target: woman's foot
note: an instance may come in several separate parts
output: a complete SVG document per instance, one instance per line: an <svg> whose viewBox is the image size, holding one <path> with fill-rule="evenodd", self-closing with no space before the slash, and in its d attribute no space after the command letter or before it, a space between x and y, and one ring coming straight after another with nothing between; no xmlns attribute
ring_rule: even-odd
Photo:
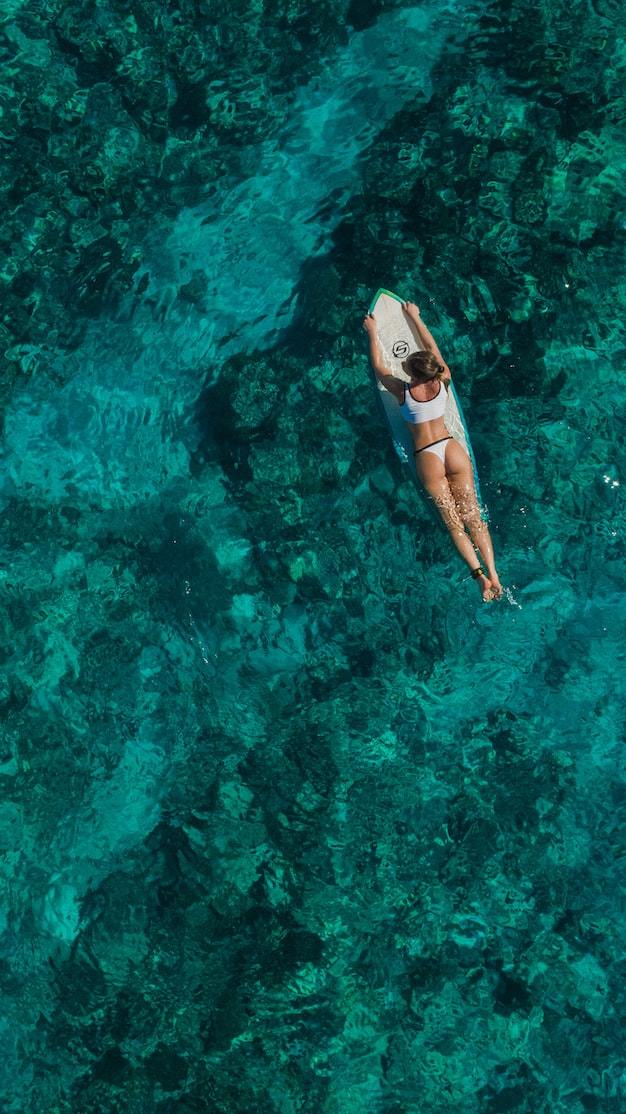
<svg viewBox="0 0 626 1114"><path fill-rule="evenodd" d="M493 584L490 578L481 573L474 579L477 579L479 588L481 592L483 600L486 602L491 602L495 597Z"/></svg>
<svg viewBox="0 0 626 1114"><path fill-rule="evenodd" d="M492 599L500 599L503 594L503 588L499 580L498 573L494 570L489 574L489 578L491 585L493 594Z"/></svg>
<svg viewBox="0 0 626 1114"><path fill-rule="evenodd" d="M500 578L497 573L495 564L487 567L487 576L491 585L492 599L502 599L503 589L500 583Z"/></svg>
<svg viewBox="0 0 626 1114"><path fill-rule="evenodd" d="M480 565L479 566L472 571L472 577L477 581L482 597L485 602L490 602L495 599L500 599L503 593L503 590L495 569L492 576L488 576Z"/></svg>

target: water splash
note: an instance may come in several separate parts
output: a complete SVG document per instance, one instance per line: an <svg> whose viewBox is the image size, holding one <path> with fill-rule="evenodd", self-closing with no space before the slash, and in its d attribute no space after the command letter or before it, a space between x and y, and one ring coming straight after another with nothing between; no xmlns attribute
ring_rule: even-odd
<svg viewBox="0 0 626 1114"><path fill-rule="evenodd" d="M504 587L504 592L503 596L511 606L521 610L522 606L518 601L514 595L512 589L509 587ZM514 589L517 586L513 585Z"/></svg>

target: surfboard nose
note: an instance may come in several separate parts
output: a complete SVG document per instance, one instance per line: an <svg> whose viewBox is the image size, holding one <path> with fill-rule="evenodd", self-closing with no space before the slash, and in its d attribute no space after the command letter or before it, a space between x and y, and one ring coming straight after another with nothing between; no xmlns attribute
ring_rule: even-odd
<svg viewBox="0 0 626 1114"><path fill-rule="evenodd" d="M385 288L379 288L373 298L368 309L367 313L373 313L377 302L383 294L402 304L403 299L391 291Z"/></svg>

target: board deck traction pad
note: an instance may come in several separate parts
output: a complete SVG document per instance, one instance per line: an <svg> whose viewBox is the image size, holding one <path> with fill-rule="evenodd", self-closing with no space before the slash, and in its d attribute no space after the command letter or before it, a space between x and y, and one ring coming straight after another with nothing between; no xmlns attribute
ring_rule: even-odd
<svg viewBox="0 0 626 1114"><path fill-rule="evenodd" d="M422 346L408 318L403 314L397 324L388 325L378 332L384 363L394 375L408 382L409 378L401 367L401 362L410 352L421 350ZM422 489L417 477L413 455L413 442L396 400L378 380L372 368L372 373L377 395L390 428L396 453L418 487ZM482 517L487 521L488 513L481 496L476 464L463 412L453 382L450 382L444 420L449 433L464 447L471 461L477 497ZM398 295L384 288L380 288L371 301L368 312L373 314L378 301L384 296L402 305L404 301Z"/></svg>

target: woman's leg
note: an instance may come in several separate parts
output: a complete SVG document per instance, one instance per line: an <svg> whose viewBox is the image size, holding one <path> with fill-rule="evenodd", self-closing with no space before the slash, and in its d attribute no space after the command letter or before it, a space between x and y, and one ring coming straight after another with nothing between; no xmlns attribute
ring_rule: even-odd
<svg viewBox="0 0 626 1114"><path fill-rule="evenodd" d="M471 540L466 532L460 512L445 473L445 467L435 454L422 452L416 456L416 467L419 478L434 502L450 534L453 544L471 571L475 570L480 563ZM492 599L490 579L481 576L478 581L484 600Z"/></svg>
<svg viewBox="0 0 626 1114"><path fill-rule="evenodd" d="M468 456L458 443L451 441L448 445L445 463L448 483L462 521L469 532L473 542L480 553L498 599L503 594L495 564L493 544L487 524L481 517L474 483L472 467Z"/></svg>

